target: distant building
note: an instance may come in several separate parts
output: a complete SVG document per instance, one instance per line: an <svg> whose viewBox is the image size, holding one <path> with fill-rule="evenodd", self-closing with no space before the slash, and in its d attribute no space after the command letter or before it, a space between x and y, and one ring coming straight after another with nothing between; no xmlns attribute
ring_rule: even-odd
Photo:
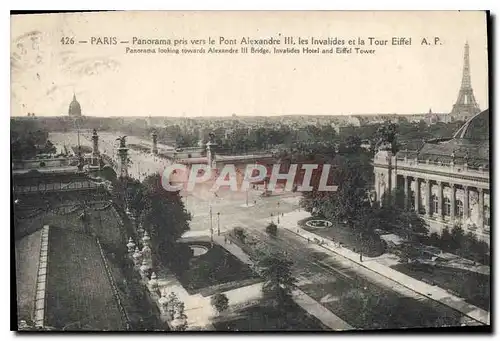
<svg viewBox="0 0 500 341"><path fill-rule="evenodd" d="M81 107L79 103L76 98L76 96L74 93L73 99L69 106L68 113L69 116L76 117L80 117L82 116Z"/></svg>
<svg viewBox="0 0 500 341"><path fill-rule="evenodd" d="M432 112L432 109L429 109L429 111L425 117L424 121L429 125L438 123L439 122L447 123L451 122L451 115L448 113L436 113Z"/></svg>
<svg viewBox="0 0 500 341"><path fill-rule="evenodd" d="M418 150L411 151L405 150L393 155L389 148L381 149L377 152L374 159L375 189L378 201L385 194L400 188L404 190L405 196L404 205L415 210L428 222L430 231L439 233L456 225L460 225L467 232L472 232L479 239L489 243L490 223L490 189L489 138L489 110L485 110L467 121L455 134L452 138L425 142Z"/></svg>

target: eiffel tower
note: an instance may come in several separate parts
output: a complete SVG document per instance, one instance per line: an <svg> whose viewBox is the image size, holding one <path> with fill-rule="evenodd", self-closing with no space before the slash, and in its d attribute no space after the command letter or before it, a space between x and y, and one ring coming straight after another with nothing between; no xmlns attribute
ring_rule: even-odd
<svg viewBox="0 0 500 341"><path fill-rule="evenodd" d="M466 120L471 117L480 112L480 109L476 101L474 96L473 91L471 84L470 70L469 55L469 46L466 41L464 51L464 59L462 81L457 100L452 109L451 115L454 120Z"/></svg>

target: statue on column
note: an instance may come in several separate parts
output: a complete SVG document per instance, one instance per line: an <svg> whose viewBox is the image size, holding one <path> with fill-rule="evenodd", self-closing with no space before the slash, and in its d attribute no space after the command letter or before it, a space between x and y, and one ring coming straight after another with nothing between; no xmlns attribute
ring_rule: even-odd
<svg viewBox="0 0 500 341"><path fill-rule="evenodd" d="M215 154L213 150L213 147L217 145L215 142L215 135L212 131L210 134L209 132L209 140L206 145L207 149L207 164L211 169L215 169L216 167Z"/></svg>
<svg viewBox="0 0 500 341"><path fill-rule="evenodd" d="M128 136L121 136L116 139L117 140L121 141L120 142L119 148L126 148L126 137Z"/></svg>
<svg viewBox="0 0 500 341"><path fill-rule="evenodd" d="M152 149L151 151L154 155L158 154L157 139L157 135L156 131L153 131L152 136Z"/></svg>

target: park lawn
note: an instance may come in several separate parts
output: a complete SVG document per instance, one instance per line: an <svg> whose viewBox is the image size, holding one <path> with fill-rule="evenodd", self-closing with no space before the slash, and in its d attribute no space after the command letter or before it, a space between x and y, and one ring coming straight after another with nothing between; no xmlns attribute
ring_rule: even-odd
<svg viewBox="0 0 500 341"><path fill-rule="evenodd" d="M409 263L393 265L392 268L407 275L417 279L432 283L444 289L450 290L454 292L460 297L464 298L467 302L490 312L490 276L470 271L455 268L451 268L440 266L434 266L427 264L421 264L417 265Z"/></svg>
<svg viewBox="0 0 500 341"><path fill-rule="evenodd" d="M187 243L206 247L210 250L206 253L197 257L192 257L190 261L187 269L175 269L177 277L185 289L192 295L198 293L206 288L231 282L235 282L233 287L224 289L227 290L237 288L239 282L243 285L246 280L258 277L249 266L243 263L222 247L214 243L212 247L211 242L199 241Z"/></svg>
<svg viewBox="0 0 500 341"><path fill-rule="evenodd" d="M121 315L96 242L92 237L59 228L51 227L49 232L48 273L46 297L46 324L58 329L67 328L81 328L99 331L112 331L125 330L125 325Z"/></svg>
<svg viewBox="0 0 500 341"><path fill-rule="evenodd" d="M365 234L362 239L358 233L350 229L345 225L334 222L331 227L321 228L315 228L307 226L306 222L310 220L317 220L323 218L309 217L298 222L299 226L308 231L318 235L320 238L324 238L328 240L332 240L336 242L340 242L345 247L358 253L361 248L363 250L363 254L369 257L377 257L381 255L385 252L385 244L378 235L374 234L367 235Z"/></svg>
<svg viewBox="0 0 500 341"><path fill-rule="evenodd" d="M283 331L287 330L292 331L320 331L328 329L322 323L294 303L287 307L286 313L281 313L261 303L261 304L244 308L236 312L237 316L228 320L213 321L213 325L217 331Z"/></svg>

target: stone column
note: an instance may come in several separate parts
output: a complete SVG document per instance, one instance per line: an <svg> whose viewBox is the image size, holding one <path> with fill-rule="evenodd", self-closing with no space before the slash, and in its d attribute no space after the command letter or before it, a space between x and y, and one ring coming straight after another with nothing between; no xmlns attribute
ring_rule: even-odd
<svg viewBox="0 0 500 341"><path fill-rule="evenodd" d="M93 145L93 150L92 152L94 157L99 155L99 151L98 146L99 137L97 133L96 129L93 129L92 139Z"/></svg>
<svg viewBox="0 0 500 341"><path fill-rule="evenodd" d="M463 186L464 192L464 199L463 208L464 212L463 220L465 221L470 217L469 206L469 189L467 186Z"/></svg>
<svg viewBox="0 0 500 341"><path fill-rule="evenodd" d="M438 198L438 212L437 210L438 219L441 220L443 219L443 184L441 181L437 181L438 189L437 200Z"/></svg>
<svg viewBox="0 0 500 341"><path fill-rule="evenodd" d="M418 178L414 178L415 186L415 210L417 214L419 214L420 202L420 182Z"/></svg>
<svg viewBox="0 0 500 341"><path fill-rule="evenodd" d="M452 183L450 183L451 195L450 202L451 206L450 213L450 219L452 223L455 221L455 212L456 198L455 185Z"/></svg>
<svg viewBox="0 0 500 341"><path fill-rule="evenodd" d="M133 241L132 237L130 237L128 242L127 245L128 251L131 255L134 252L136 245Z"/></svg>
<svg viewBox="0 0 500 341"><path fill-rule="evenodd" d="M157 140L157 136L156 132L153 132L152 135L152 148L151 153L155 155L158 154Z"/></svg>
<svg viewBox="0 0 500 341"><path fill-rule="evenodd" d="M478 192L478 224L480 229L483 229L484 227L484 196L483 189L481 188L477 188Z"/></svg>
<svg viewBox="0 0 500 341"><path fill-rule="evenodd" d="M404 205L405 209L407 209L409 204L409 197L408 192L409 185L408 176L404 176L403 174L404 180Z"/></svg>
<svg viewBox="0 0 500 341"><path fill-rule="evenodd" d="M425 201L426 199L425 206L425 215L426 217L430 217L431 213L431 182L428 178L426 181L425 194Z"/></svg>
<svg viewBox="0 0 500 341"><path fill-rule="evenodd" d="M128 177L128 149L126 146L125 137L121 137L120 140L120 147L118 148L118 152L120 163L119 168L120 166L120 177Z"/></svg>

